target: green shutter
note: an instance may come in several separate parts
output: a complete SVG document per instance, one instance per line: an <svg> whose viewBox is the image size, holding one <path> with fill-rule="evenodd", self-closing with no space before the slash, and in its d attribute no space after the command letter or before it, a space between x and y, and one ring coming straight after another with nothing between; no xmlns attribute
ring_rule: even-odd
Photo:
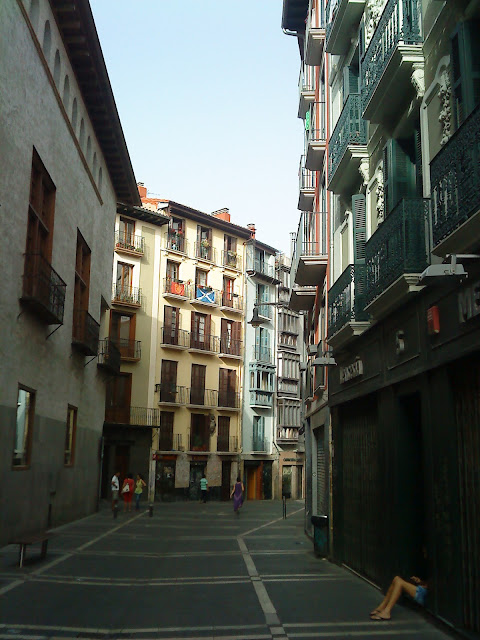
<svg viewBox="0 0 480 640"><path fill-rule="evenodd" d="M415 162L416 184L416 194L419 198L423 198L423 171L422 156L421 137L421 133L419 129L415 129Z"/></svg>
<svg viewBox="0 0 480 640"><path fill-rule="evenodd" d="M454 114L455 128L458 128L480 102L480 40L478 36L480 32L480 20L460 23L451 37L452 63L452 89L454 100Z"/></svg>
<svg viewBox="0 0 480 640"><path fill-rule="evenodd" d="M343 98L344 104L350 94L358 94L359 88L359 78L358 71L353 67L349 66L343 68Z"/></svg>
<svg viewBox="0 0 480 640"><path fill-rule="evenodd" d="M386 207L385 212L387 216L390 213L402 198L414 197L416 193L415 166L409 156L404 150L397 140L389 139L384 151L384 191Z"/></svg>
<svg viewBox="0 0 480 640"><path fill-rule="evenodd" d="M359 28L358 44L359 52L359 58L361 61L365 53L365 32L364 19L362 18Z"/></svg>
<svg viewBox="0 0 480 640"><path fill-rule="evenodd" d="M353 224L354 230L354 264L365 264L366 229L366 199L364 194L357 194L352 197Z"/></svg>

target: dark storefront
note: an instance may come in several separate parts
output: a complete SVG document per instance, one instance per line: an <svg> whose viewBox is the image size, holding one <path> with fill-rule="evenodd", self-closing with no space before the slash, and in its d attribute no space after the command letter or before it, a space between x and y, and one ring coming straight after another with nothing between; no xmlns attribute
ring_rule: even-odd
<svg viewBox="0 0 480 640"><path fill-rule="evenodd" d="M457 627L480 632L480 311L480 281L475 289L475 275L470 272L468 281L428 287L388 317L372 326L362 335L335 352L337 366L330 369L330 400L333 434L333 557L385 588L394 574L413 575L422 564L426 553L431 585L427 605L432 612Z"/></svg>

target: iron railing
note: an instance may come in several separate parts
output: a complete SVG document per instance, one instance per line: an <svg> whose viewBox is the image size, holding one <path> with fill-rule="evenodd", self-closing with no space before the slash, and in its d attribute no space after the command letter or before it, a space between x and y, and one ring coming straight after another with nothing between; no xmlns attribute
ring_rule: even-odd
<svg viewBox="0 0 480 640"><path fill-rule="evenodd" d="M217 262L217 252L215 248L213 248L210 241L202 241L194 243L194 249L195 257L204 260L215 263Z"/></svg>
<svg viewBox="0 0 480 640"><path fill-rule="evenodd" d="M293 262L296 270L298 263L298 259L302 256L324 256L327 252L327 230L326 226L327 214L324 212L302 212L299 222L299 224L295 239L294 254Z"/></svg>
<svg viewBox="0 0 480 640"><path fill-rule="evenodd" d="M316 172L305 167L306 156L301 154L298 173L299 179L299 190L302 191L310 190L315 191Z"/></svg>
<svg viewBox="0 0 480 640"><path fill-rule="evenodd" d="M477 211L480 197L480 104L464 122L431 162L430 171L432 202L432 226L433 246L437 245L473 215Z"/></svg>
<svg viewBox="0 0 480 640"><path fill-rule="evenodd" d="M184 404L185 402L186 394L185 387L181 386L178 386L174 383L166 382L162 382L155 385L155 389L159 394L159 402L165 403L178 404Z"/></svg>
<svg viewBox="0 0 480 640"><path fill-rule="evenodd" d="M100 324L85 310L77 309L73 309L73 321L72 344L80 351L86 355L97 355L98 351L99 334L100 330Z"/></svg>
<svg viewBox="0 0 480 640"><path fill-rule="evenodd" d="M190 434L190 451L210 451L210 436L206 430L202 430L193 430Z"/></svg>
<svg viewBox="0 0 480 640"><path fill-rule="evenodd" d="M233 391L224 391L220 390L218 393L218 408L231 408L236 409L240 408L240 393Z"/></svg>
<svg viewBox="0 0 480 640"><path fill-rule="evenodd" d="M421 8L419 0L388 0L365 54L361 63L360 73L362 81L361 103L364 112L375 89L397 46L401 41L405 44L415 44L423 42L423 37L421 31Z"/></svg>
<svg viewBox="0 0 480 640"><path fill-rule="evenodd" d="M237 294L225 291L223 291L221 302L222 306L227 307L233 310L240 311L244 311L243 301L243 297Z"/></svg>
<svg viewBox="0 0 480 640"><path fill-rule="evenodd" d="M109 423L123 424L131 426L160 427L160 411L156 409L144 407L124 407L115 406L106 408L105 421Z"/></svg>
<svg viewBox="0 0 480 640"><path fill-rule="evenodd" d="M310 110L310 117L309 128L307 132L308 140L309 143L316 144L326 141L326 120L325 116L326 110L324 101L317 101L312 103Z"/></svg>
<svg viewBox="0 0 480 640"><path fill-rule="evenodd" d="M236 252L231 250L222 250L221 255L221 261L222 265L228 267L233 268L237 270L241 270L241 259L240 255Z"/></svg>
<svg viewBox="0 0 480 640"><path fill-rule="evenodd" d="M162 328L162 344L167 345L183 347L188 348L190 345L190 332L183 330L178 329L173 326L168 325L163 327Z"/></svg>
<svg viewBox="0 0 480 640"><path fill-rule="evenodd" d="M277 440L292 441L297 441L299 436L298 435L299 427L277 427Z"/></svg>
<svg viewBox="0 0 480 640"><path fill-rule="evenodd" d="M266 276L270 278L275 278L275 266L271 265L263 260L257 258L253 258L252 256L247 254L247 271L252 271L258 274Z"/></svg>
<svg viewBox="0 0 480 640"><path fill-rule="evenodd" d="M366 269L365 264L350 264L342 273L329 290L328 295L328 311L329 315L328 334L329 337L333 335L349 322L356 321L364 321L368 320L368 315L365 311Z"/></svg>
<svg viewBox="0 0 480 640"><path fill-rule="evenodd" d="M306 64L302 62L300 67L298 84L299 94L300 98L303 93L315 91L315 84L314 67Z"/></svg>
<svg viewBox="0 0 480 640"><path fill-rule="evenodd" d="M206 389L203 387L191 387L186 389L187 400L187 404L207 407L216 407L218 400L218 391L215 389Z"/></svg>
<svg viewBox="0 0 480 640"><path fill-rule="evenodd" d="M401 200L367 242L365 249L366 277L366 295L365 300L367 305L378 296L398 278L403 274L409 274L421 273L427 266L426 236L425 232L429 211L429 200L418 198L406 198Z"/></svg>
<svg viewBox="0 0 480 640"><path fill-rule="evenodd" d="M238 451L238 438L235 436L218 436L217 441L217 452L234 452Z"/></svg>
<svg viewBox="0 0 480 640"><path fill-rule="evenodd" d="M256 361L266 362L271 363L272 361L272 350L268 347L258 346L260 345L254 345L252 351L252 359Z"/></svg>
<svg viewBox="0 0 480 640"><path fill-rule="evenodd" d="M269 448L269 442L267 438L265 437L252 436L252 451L257 452L268 452Z"/></svg>
<svg viewBox="0 0 480 640"><path fill-rule="evenodd" d="M27 253L25 257L23 280L23 284L22 301L32 308L47 324L63 324L66 284L58 274L41 254L35 254Z"/></svg>
<svg viewBox="0 0 480 640"><path fill-rule="evenodd" d="M180 232L168 231L165 235L166 248L170 250L179 252L184 254L188 254L188 242L185 237L184 232Z"/></svg>
<svg viewBox="0 0 480 640"><path fill-rule="evenodd" d="M220 353L233 356L242 356L243 352L243 342L239 340L233 340L230 336L226 335L222 335L220 338Z"/></svg>
<svg viewBox="0 0 480 640"><path fill-rule="evenodd" d="M99 344L97 362L98 366L105 369L110 372L116 374L120 372L120 367L121 359L120 352L111 339L107 338L99 341Z"/></svg>
<svg viewBox="0 0 480 640"><path fill-rule="evenodd" d="M265 407L269 408L273 407L273 391L255 390L250 390L250 406Z"/></svg>
<svg viewBox="0 0 480 640"><path fill-rule="evenodd" d="M367 123L362 117L361 96L358 94L350 94L345 103L330 140L329 151L329 174L331 179L338 167L349 145L365 145L367 141Z"/></svg>
<svg viewBox="0 0 480 640"><path fill-rule="evenodd" d="M143 255L145 250L145 239L142 235L137 235L117 230L115 233L115 248L118 250L123 250Z"/></svg>
<svg viewBox="0 0 480 640"><path fill-rule="evenodd" d="M197 349L208 352L219 353L220 349L220 340L218 336L196 332L190 332L190 349Z"/></svg>
<svg viewBox="0 0 480 640"><path fill-rule="evenodd" d="M182 434L174 434L168 431L162 431L162 427L160 427L159 440L159 446L158 444L159 451L183 451L183 444Z"/></svg>
<svg viewBox="0 0 480 640"><path fill-rule="evenodd" d="M132 360L137 360L137 361L141 359L141 341L118 338L113 337L112 340L119 350L120 351L121 359Z"/></svg>
<svg viewBox="0 0 480 640"><path fill-rule="evenodd" d="M187 288L189 295L189 299L193 302L203 303L213 305L219 305L221 301L221 295L220 291L208 286L202 286L197 284Z"/></svg>
<svg viewBox="0 0 480 640"><path fill-rule="evenodd" d="M140 307L142 303L142 290L139 288L121 284L114 283L113 287L112 296L112 303L119 304L123 304L131 306L135 306Z"/></svg>
<svg viewBox="0 0 480 640"><path fill-rule="evenodd" d="M163 279L163 293L170 294L186 298L188 298L190 294L189 292L190 286L182 280L175 278L167 277Z"/></svg>

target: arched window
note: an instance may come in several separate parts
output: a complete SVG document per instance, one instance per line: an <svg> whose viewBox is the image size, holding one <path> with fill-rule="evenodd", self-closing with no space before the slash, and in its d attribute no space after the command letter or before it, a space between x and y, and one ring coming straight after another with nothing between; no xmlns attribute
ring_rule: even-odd
<svg viewBox="0 0 480 640"><path fill-rule="evenodd" d="M64 80L63 97L63 101L65 109L68 110L70 98L70 92L69 79L68 75L66 75Z"/></svg>
<svg viewBox="0 0 480 640"><path fill-rule="evenodd" d="M60 54L58 50L58 48L55 54L54 65L54 73L53 73L55 85L58 87L59 86L60 78L61 67Z"/></svg>
<svg viewBox="0 0 480 640"><path fill-rule="evenodd" d="M99 169L98 182L98 188L99 192L101 192L103 179L103 174L101 166Z"/></svg>
<svg viewBox="0 0 480 640"><path fill-rule="evenodd" d="M87 153L86 155L87 163L90 164L92 148L90 135L89 137L88 135L87 144Z"/></svg>
<svg viewBox="0 0 480 640"><path fill-rule="evenodd" d="M29 17L30 15L30 20L34 29L36 30L38 26L39 12L39 0L32 0L30 6Z"/></svg>
<svg viewBox="0 0 480 640"><path fill-rule="evenodd" d="M85 126L83 118L81 120L80 127L80 131L79 142L82 149L83 150L85 138Z"/></svg>
<svg viewBox="0 0 480 640"><path fill-rule="evenodd" d="M50 24L47 20L44 27L43 44L43 52L48 63L49 62L51 47L51 33Z"/></svg>
<svg viewBox="0 0 480 640"><path fill-rule="evenodd" d="M94 152L93 159L92 171L93 173L94 179L96 178L97 166L97 156L96 152Z"/></svg>
<svg viewBox="0 0 480 640"><path fill-rule="evenodd" d="M77 121L78 111L76 98L74 98L72 108L72 126L76 134Z"/></svg>

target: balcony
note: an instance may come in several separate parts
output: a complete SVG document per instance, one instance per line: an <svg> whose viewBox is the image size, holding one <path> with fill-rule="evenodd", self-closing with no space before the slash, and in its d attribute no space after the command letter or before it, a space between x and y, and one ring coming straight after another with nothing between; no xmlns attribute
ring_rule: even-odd
<svg viewBox="0 0 480 640"><path fill-rule="evenodd" d="M48 325L59 325L63 324L66 284L41 254L26 254L25 259L21 302L30 309L44 322Z"/></svg>
<svg viewBox="0 0 480 640"><path fill-rule="evenodd" d="M299 96L298 118L305 119L306 115L315 99L315 72L313 68L303 63L300 69L298 84Z"/></svg>
<svg viewBox="0 0 480 640"><path fill-rule="evenodd" d="M250 401L249 403L250 407L258 408L263 409L271 409L273 406L273 391L255 390L250 390Z"/></svg>
<svg viewBox="0 0 480 640"><path fill-rule="evenodd" d="M326 136L325 113L326 113L325 102L316 102L312 104L310 111L310 120L307 139L307 151L305 164L306 168L315 171L321 171L323 167L324 157L326 149Z"/></svg>
<svg viewBox="0 0 480 640"><path fill-rule="evenodd" d="M222 298L220 291L207 286L202 286L198 285L193 285L188 288L189 297L192 304L210 307L215 307L219 306Z"/></svg>
<svg viewBox="0 0 480 640"><path fill-rule="evenodd" d="M234 340L228 335L222 335L220 338L220 350L219 357L224 358L241 359L243 356L243 342L239 340Z"/></svg>
<svg viewBox="0 0 480 640"><path fill-rule="evenodd" d="M168 431L162 432L162 428L160 427L159 439L158 444L158 451L166 453L171 452L179 452L184 451L183 440L182 434L174 434Z"/></svg>
<svg viewBox="0 0 480 640"><path fill-rule="evenodd" d="M350 94L345 103L330 140L329 151L329 182L328 189L334 193L349 196L354 192L359 179L359 168L362 160L367 158L367 124L361 115L361 94Z"/></svg>
<svg viewBox="0 0 480 640"><path fill-rule="evenodd" d="M98 356L97 366L103 369L107 372L115 375L119 373L121 360L120 352L111 339L107 338L99 341Z"/></svg>
<svg viewBox="0 0 480 640"><path fill-rule="evenodd" d="M418 284L419 276L427 265L427 256L425 230L429 212L429 199L407 198L401 200L367 242L365 250L366 276L366 310L377 319L405 302L406 298L422 289Z"/></svg>
<svg viewBox="0 0 480 640"><path fill-rule="evenodd" d="M238 271L242 271L242 264L241 257L236 251L230 250L222 250L221 255L221 263L224 267Z"/></svg>
<svg viewBox="0 0 480 640"><path fill-rule="evenodd" d="M130 255L143 256L145 251L145 240L143 236L123 232L117 230L115 233L115 251L121 253L125 253Z"/></svg>
<svg viewBox="0 0 480 640"><path fill-rule="evenodd" d="M238 438L235 436L223 436L223 437L219 435L217 439L217 452L222 454L229 453L234 454L238 452Z"/></svg>
<svg viewBox="0 0 480 640"><path fill-rule="evenodd" d="M203 261L211 263L217 263L217 254L216 249L212 247L210 241L203 241L194 243L194 253L196 258Z"/></svg>
<svg viewBox="0 0 480 640"><path fill-rule="evenodd" d="M333 349L337 349L348 343L350 339L363 333L369 326L368 315L365 311L366 269L365 264L350 264L343 272L328 291L328 343Z"/></svg>
<svg viewBox="0 0 480 640"><path fill-rule="evenodd" d="M139 308L142 303L142 293L140 288L133 287L125 285L114 284L112 294L112 303L116 305Z"/></svg>
<svg viewBox="0 0 480 640"><path fill-rule="evenodd" d="M342 55L346 54L351 44L352 35L358 26L364 11L365 4L365 0L328 0L326 7L326 40L325 47L327 52L336 55Z"/></svg>
<svg viewBox="0 0 480 640"><path fill-rule="evenodd" d="M318 286L322 284L326 273L328 259L327 252L327 229L326 225L327 215L325 212L302 212L295 240L294 253L292 260L291 281L293 285L299 285Z"/></svg>
<svg viewBox="0 0 480 640"><path fill-rule="evenodd" d="M314 172L305 168L305 156L302 155L300 160L299 173L299 190L298 209L306 211L313 211L313 207L315 195L315 190L316 176Z"/></svg>
<svg viewBox="0 0 480 640"><path fill-rule="evenodd" d="M184 349L188 349L190 345L190 333L187 331L178 329L174 326L163 326L161 332L161 345L163 348Z"/></svg>
<svg viewBox="0 0 480 640"><path fill-rule="evenodd" d="M419 0L388 0L361 63L362 95L362 106L363 118L374 124L381 124L389 126L403 113L415 95L415 89L411 80L413 71L424 64L421 27L421 8Z"/></svg>
<svg viewBox="0 0 480 640"><path fill-rule="evenodd" d="M234 313L243 314L244 312L244 304L243 297L235 293L224 291L221 297L221 310Z"/></svg>
<svg viewBox="0 0 480 640"><path fill-rule="evenodd" d="M251 443L251 453L269 453L269 442L266 437L253 436Z"/></svg>
<svg viewBox="0 0 480 640"><path fill-rule="evenodd" d="M185 404L187 396L186 393L186 388L182 386L178 386L174 383L166 382L162 382L155 385L155 390L159 395L158 404L163 404L173 406L180 406Z"/></svg>
<svg viewBox="0 0 480 640"><path fill-rule="evenodd" d="M298 312L311 310L314 306L317 292L317 287L313 285L303 286L297 285L293 285L290 291L290 295L289 308L294 311Z"/></svg>
<svg viewBox="0 0 480 640"><path fill-rule="evenodd" d="M220 340L218 336L196 332L190 332L190 345L189 350L192 352L201 352L212 355L217 355L220 351Z"/></svg>
<svg viewBox="0 0 480 640"><path fill-rule="evenodd" d="M265 301L261 301L257 300L255 302L258 310L258 314L264 318L271 320L272 320L273 316L273 305L266 304L262 303Z"/></svg>
<svg viewBox="0 0 480 640"><path fill-rule="evenodd" d="M276 438L277 442L286 444L291 443L295 443L298 441L299 433L298 435L299 427L277 427L277 436Z"/></svg>
<svg viewBox="0 0 480 640"><path fill-rule="evenodd" d="M165 235L165 246L167 250L171 251L185 255L188 255L188 242L186 239L183 231L177 231L169 230Z"/></svg>
<svg viewBox="0 0 480 640"><path fill-rule="evenodd" d="M249 276L255 276L267 280L271 284L280 284L280 281L277 279L274 266L268 263L263 260L259 259L247 254L247 262L246 271Z"/></svg>
<svg viewBox="0 0 480 640"><path fill-rule="evenodd" d="M99 338L100 326L86 310L73 309L73 321L72 344L76 350L87 356L93 356L97 355Z"/></svg>
<svg viewBox="0 0 480 640"><path fill-rule="evenodd" d="M112 424L121 424L126 426L143 427L160 427L160 411L157 409L142 407L121 407L115 406L113 407L107 407L105 414L105 422Z"/></svg>
<svg viewBox="0 0 480 640"><path fill-rule="evenodd" d="M182 280L177 279L175 278L167 277L163 279L163 294L166 299L170 298L174 300L188 300L190 296L190 286Z"/></svg>
<svg viewBox="0 0 480 640"><path fill-rule="evenodd" d="M199 407L212 408L217 407L218 397L218 391L215 389L206 389L203 387L192 387L190 388L186 388L186 402L188 407L193 408Z"/></svg>
<svg viewBox="0 0 480 640"><path fill-rule="evenodd" d="M272 351L269 347L265 347L257 345L255 345L252 350L252 360L260 362L273 363L273 356Z"/></svg>
<svg viewBox="0 0 480 640"><path fill-rule="evenodd" d="M320 66L325 39L325 17L323 13L323 1L317 3L317 7L311 1L311 8L308 14L306 27L304 57L307 65L316 66Z"/></svg>
<svg viewBox="0 0 480 640"><path fill-rule="evenodd" d="M440 256L445 256L449 253L468 253L477 251L480 234L480 108L479 105L453 135L431 162L430 171L432 202L432 219L433 253Z"/></svg>
<svg viewBox="0 0 480 640"><path fill-rule="evenodd" d="M141 341L132 340L120 338L112 338L112 340L120 352L121 360L126 361L138 362L141 358Z"/></svg>
<svg viewBox="0 0 480 640"><path fill-rule="evenodd" d="M218 393L218 409L221 410L236 411L240 409L240 393L233 391L226 391L220 390Z"/></svg>

